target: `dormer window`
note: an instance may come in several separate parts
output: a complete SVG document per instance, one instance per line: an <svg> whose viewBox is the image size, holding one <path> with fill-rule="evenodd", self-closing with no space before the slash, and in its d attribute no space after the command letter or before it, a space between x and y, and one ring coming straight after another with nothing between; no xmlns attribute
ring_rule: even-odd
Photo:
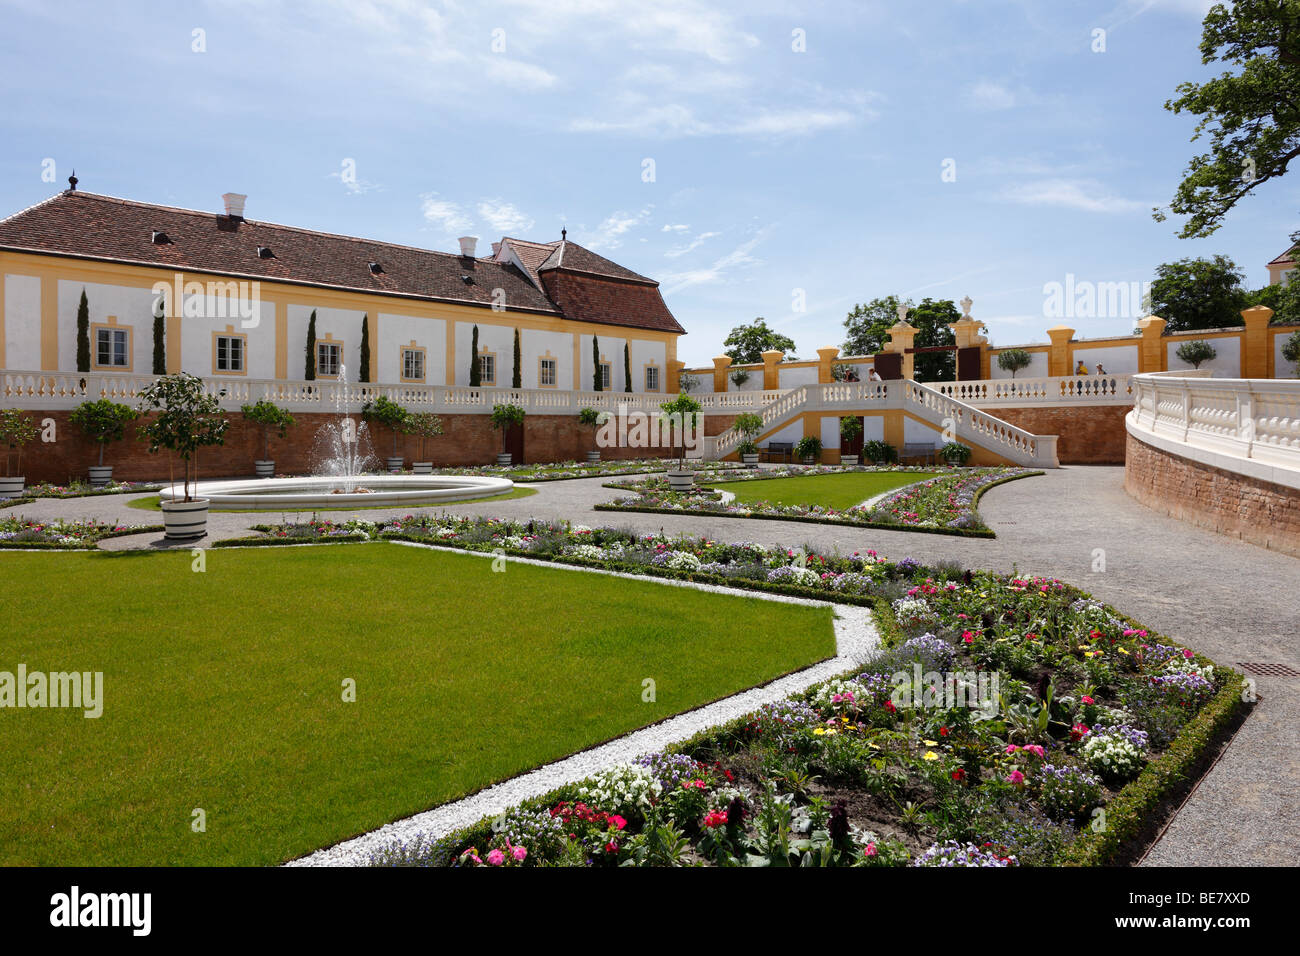
<svg viewBox="0 0 1300 956"><path fill-rule="evenodd" d="M463 274L461 277L462 282L469 285L474 283L473 277L467 274Z"/></svg>
<svg viewBox="0 0 1300 956"><path fill-rule="evenodd" d="M151 235L151 243L157 245L172 244L172 242L165 232L154 230Z"/></svg>
<svg viewBox="0 0 1300 956"><path fill-rule="evenodd" d="M257 254L260 259L269 259L276 258L270 247L260 246L257 249Z"/></svg>
<svg viewBox="0 0 1300 956"><path fill-rule="evenodd" d="M381 264L377 262L370 262L368 265L369 270L372 275L377 275L384 274L385 270Z"/></svg>

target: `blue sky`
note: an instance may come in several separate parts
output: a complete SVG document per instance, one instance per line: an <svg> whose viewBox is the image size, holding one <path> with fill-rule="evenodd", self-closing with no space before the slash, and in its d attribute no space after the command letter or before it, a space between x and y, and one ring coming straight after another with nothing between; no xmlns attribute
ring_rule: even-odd
<svg viewBox="0 0 1300 956"><path fill-rule="evenodd" d="M1265 263L1285 248L1300 199L1300 179L1265 186L1210 240L1179 240L1175 222L1154 223L1149 208L1168 202L1190 154L1193 120L1162 109L1180 81L1206 76L1197 51L1204 0L943 0L841 3L708 3L701 0L508 0L474 3L356 0L93 3L1 0L0 214L7 215L51 195L75 167L84 191L216 211L223 191L248 193L248 217L450 251L458 235L478 235L481 252L503 234L550 241L566 224L572 239L661 282L668 304L688 331L679 353L690 364L708 363L730 327L761 315L794 339L802 356L842 340L844 314L854 303L884 294L972 299L995 345L1045 340L1044 285L1053 281L1140 282L1161 262L1192 255L1228 254L1245 268L1252 288L1266 282ZM1072 320L1084 336L1129 332L1132 316ZM41 181L46 159L55 160L57 184ZM1105 30L1105 52L1092 52L1097 28Z"/></svg>

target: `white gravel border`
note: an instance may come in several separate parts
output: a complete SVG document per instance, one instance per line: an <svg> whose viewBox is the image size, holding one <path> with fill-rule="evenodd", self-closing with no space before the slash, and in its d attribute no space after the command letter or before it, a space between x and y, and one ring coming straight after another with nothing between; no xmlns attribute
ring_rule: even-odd
<svg viewBox="0 0 1300 956"><path fill-rule="evenodd" d="M523 774L464 798L386 825L376 830L290 862L286 866L353 866L366 864L371 854L393 842L437 838L487 817L497 816L526 799L540 795L646 753L653 752L752 711L764 704L779 701L813 684L832 678L863 662L881 643L869 608L817 600L752 592L707 584L656 578L519 557L504 557L511 562L605 575L780 603L834 607L834 626L837 656L764 685L687 712ZM399 541L390 543L494 559L496 554Z"/></svg>

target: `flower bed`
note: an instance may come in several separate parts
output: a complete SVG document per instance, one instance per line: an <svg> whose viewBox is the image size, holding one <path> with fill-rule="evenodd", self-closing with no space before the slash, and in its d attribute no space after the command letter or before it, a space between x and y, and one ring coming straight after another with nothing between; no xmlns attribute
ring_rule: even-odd
<svg viewBox="0 0 1300 956"><path fill-rule="evenodd" d="M434 469L434 474L506 477L515 481L540 482L661 472L674 464L674 460L658 459L634 459L591 463L574 461L531 465L451 467ZM719 474L743 471L743 467L736 462L699 462L692 465L698 470Z"/></svg>
<svg viewBox="0 0 1300 956"><path fill-rule="evenodd" d="M1241 677L1145 630L1113 610L1060 581L877 561L884 573L868 591L884 603L878 614L888 644L861 668L669 748L565 786L456 833L392 844L371 858L375 865L526 866L547 865L1002 866L1108 862L1137 833L1152 802L1166 795L1241 705Z"/></svg>
<svg viewBox="0 0 1300 956"><path fill-rule="evenodd" d="M978 498L989 488L1006 481L1043 474L1039 471L1012 467L955 469L938 477L912 484L890 494L871 505L838 510L816 505L792 505L757 501L724 503L708 488L697 488L685 493L671 492L661 478L620 486L635 489L639 494L595 506L596 510L665 513L692 512L722 517L753 518L867 526L974 537L995 537L977 513ZM766 473L761 477L788 477L811 474L812 470ZM752 478L731 478L727 481L756 480ZM709 486L725 483L720 480L710 480Z"/></svg>
<svg viewBox="0 0 1300 956"><path fill-rule="evenodd" d="M37 521L16 517L0 517L0 548L25 549L49 548L62 549L93 549L97 542L106 538L163 530L161 526L137 526L106 523L93 520L65 521Z"/></svg>
<svg viewBox="0 0 1300 956"><path fill-rule="evenodd" d="M36 499L47 498L67 499L74 498L156 491L161 487L158 483L124 482L112 482L100 489L84 482L77 481L67 485L57 485L49 483L27 486L20 498L8 499L0 497L0 509L28 503Z"/></svg>
<svg viewBox="0 0 1300 956"><path fill-rule="evenodd" d="M857 466L823 465L807 466L786 465L776 468L732 468L721 474L707 476L702 482L709 485L750 481L852 473L911 473L932 474L937 471L950 470L944 466ZM667 480L661 476L649 479L629 481L614 481L606 483L606 487L639 491L647 487L655 490L668 489ZM697 463L692 462L692 469L698 471Z"/></svg>

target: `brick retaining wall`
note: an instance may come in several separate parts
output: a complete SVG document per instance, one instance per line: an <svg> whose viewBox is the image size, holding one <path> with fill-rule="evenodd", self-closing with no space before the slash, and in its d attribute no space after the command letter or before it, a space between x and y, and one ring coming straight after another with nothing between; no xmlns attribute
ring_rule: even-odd
<svg viewBox="0 0 1300 956"><path fill-rule="evenodd" d="M1300 491L1199 463L1158 449L1127 434L1126 490L1135 499L1156 511L1266 548L1300 556Z"/></svg>
<svg viewBox="0 0 1300 956"><path fill-rule="evenodd" d="M1058 435L1057 453L1060 464L1122 464L1125 460L1125 440L1127 435L1124 419L1133 406L1126 405L1083 405L1045 408L1037 407L985 408L981 406L980 410L1036 435Z"/></svg>

